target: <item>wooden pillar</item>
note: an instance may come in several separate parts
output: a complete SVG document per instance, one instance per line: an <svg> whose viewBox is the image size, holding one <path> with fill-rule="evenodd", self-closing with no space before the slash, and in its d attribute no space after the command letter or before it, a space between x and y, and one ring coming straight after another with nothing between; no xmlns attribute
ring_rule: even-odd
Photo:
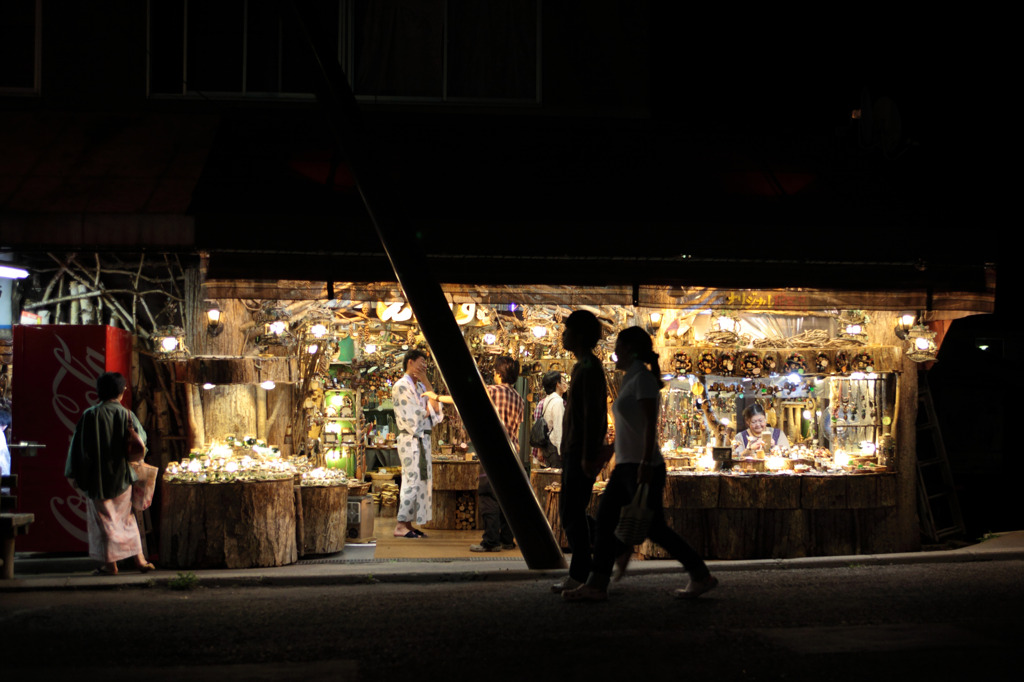
<svg viewBox="0 0 1024 682"><path fill-rule="evenodd" d="M256 417L256 400L255 393L260 387L244 384L231 384L217 386L203 392L205 431L209 439L222 439L230 433L240 437L255 434L257 430Z"/></svg>
<svg viewBox="0 0 1024 682"><path fill-rule="evenodd" d="M477 451L481 463L515 534L528 567L537 569L564 568L566 563L530 486L529 479L517 455L510 446L502 424L490 403L482 379L437 279L430 272L415 226L402 208L408 203L398 196L387 196L391 185L376 164L376 158L369 150L370 137L363 126L359 108L345 75L321 33L320 22L309 2L291 3L295 25L308 42L311 55L322 70L317 96L326 109L337 140L344 150L366 207L405 296L414 312Z"/></svg>
<svg viewBox="0 0 1024 682"><path fill-rule="evenodd" d="M917 466L916 439L918 396L918 364L907 358L904 350L906 343L895 336L894 328L899 312L873 311L866 330L873 344L893 346L897 349L897 359L893 365L898 368L896 418L892 431L896 439L896 463L897 471L896 494L896 513L887 517L874 532L886 534L893 538L897 546L893 551L916 551L920 549L920 527L917 510Z"/></svg>

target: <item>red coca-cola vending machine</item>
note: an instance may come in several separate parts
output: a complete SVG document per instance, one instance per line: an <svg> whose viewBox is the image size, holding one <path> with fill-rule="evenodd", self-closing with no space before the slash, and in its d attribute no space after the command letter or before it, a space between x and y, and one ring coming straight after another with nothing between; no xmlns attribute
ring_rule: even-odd
<svg viewBox="0 0 1024 682"><path fill-rule="evenodd" d="M64 469L68 448L77 423L84 410L98 402L95 387L97 376L108 371L120 372L130 381L132 337L126 330L102 325L14 325L13 330L12 440L37 442L46 445L33 457L13 456L12 471L19 475L17 511L35 514L35 520L27 535L18 539L18 551L59 552L88 551L85 499L65 480ZM130 403L131 392L127 391L124 402Z"/></svg>

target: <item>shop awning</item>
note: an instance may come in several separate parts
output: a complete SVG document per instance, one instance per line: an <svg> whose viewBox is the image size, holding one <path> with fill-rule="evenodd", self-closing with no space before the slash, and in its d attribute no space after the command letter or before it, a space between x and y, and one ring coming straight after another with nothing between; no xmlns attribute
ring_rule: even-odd
<svg viewBox="0 0 1024 682"><path fill-rule="evenodd" d="M567 308L607 305L636 306L660 309L725 310L751 310L782 313L857 309L868 310L901 310L931 311L936 319L951 319L965 315L994 312L994 287L989 292L836 290L805 288L747 289L694 287L678 287L658 285L502 285L443 283L442 288L453 303L483 303L500 306L509 304L563 306ZM313 282L306 280L287 280L269 281L209 279L204 285L206 299L245 298L291 300L323 300L336 299L355 302L392 302L405 300L399 287L395 282L358 283L354 282Z"/></svg>

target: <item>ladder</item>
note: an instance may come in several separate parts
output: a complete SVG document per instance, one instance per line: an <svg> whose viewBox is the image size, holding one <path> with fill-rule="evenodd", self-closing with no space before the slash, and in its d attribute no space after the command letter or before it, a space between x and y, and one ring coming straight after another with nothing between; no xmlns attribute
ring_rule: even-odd
<svg viewBox="0 0 1024 682"><path fill-rule="evenodd" d="M917 493L920 524L923 537L936 544L948 537L965 535L965 527L948 460L925 371L919 371L918 378L917 450L917 472L918 480Z"/></svg>

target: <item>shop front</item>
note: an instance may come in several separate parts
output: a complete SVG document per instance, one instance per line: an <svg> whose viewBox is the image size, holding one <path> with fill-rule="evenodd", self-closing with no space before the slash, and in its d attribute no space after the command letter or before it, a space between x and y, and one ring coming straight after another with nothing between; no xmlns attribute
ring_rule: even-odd
<svg viewBox="0 0 1024 682"><path fill-rule="evenodd" d="M573 309L588 308L604 322L605 335L598 347L613 398L618 382L611 353L617 331L638 324L653 334L664 379L658 437L670 471L664 502L670 525L711 559L769 558L917 550L915 430L919 362L934 357L935 341L927 323L985 311L992 302L971 297L797 290L741 291L655 287L516 287L448 285L443 287L467 344L484 378L497 355L513 355L523 366L517 389L528 404L518 448L529 453L528 435L544 372L570 372L573 358L561 346L561 322ZM166 462L161 520L161 560L168 565L281 565L301 556L339 551L339 529L353 541L394 516L398 501L398 467L391 387L402 375L401 357L408 348L428 348L397 284L334 283L329 288L306 282L212 282L205 282L200 308L219 310L220 318L181 332L181 344L162 359L189 397L190 449L180 460ZM480 528L476 495L480 466L457 409L447 405L445 420L433 430L433 519L428 528L459 531ZM567 547L557 514L559 472L534 462L528 476L560 546ZM743 448L744 412L753 405L766 415L765 448ZM218 553L196 543L196 537L235 537ZM661 549L648 543L638 549L641 556L661 557ZM439 372L434 372L435 389L447 392ZM597 505L603 484L599 479L591 504Z"/></svg>

